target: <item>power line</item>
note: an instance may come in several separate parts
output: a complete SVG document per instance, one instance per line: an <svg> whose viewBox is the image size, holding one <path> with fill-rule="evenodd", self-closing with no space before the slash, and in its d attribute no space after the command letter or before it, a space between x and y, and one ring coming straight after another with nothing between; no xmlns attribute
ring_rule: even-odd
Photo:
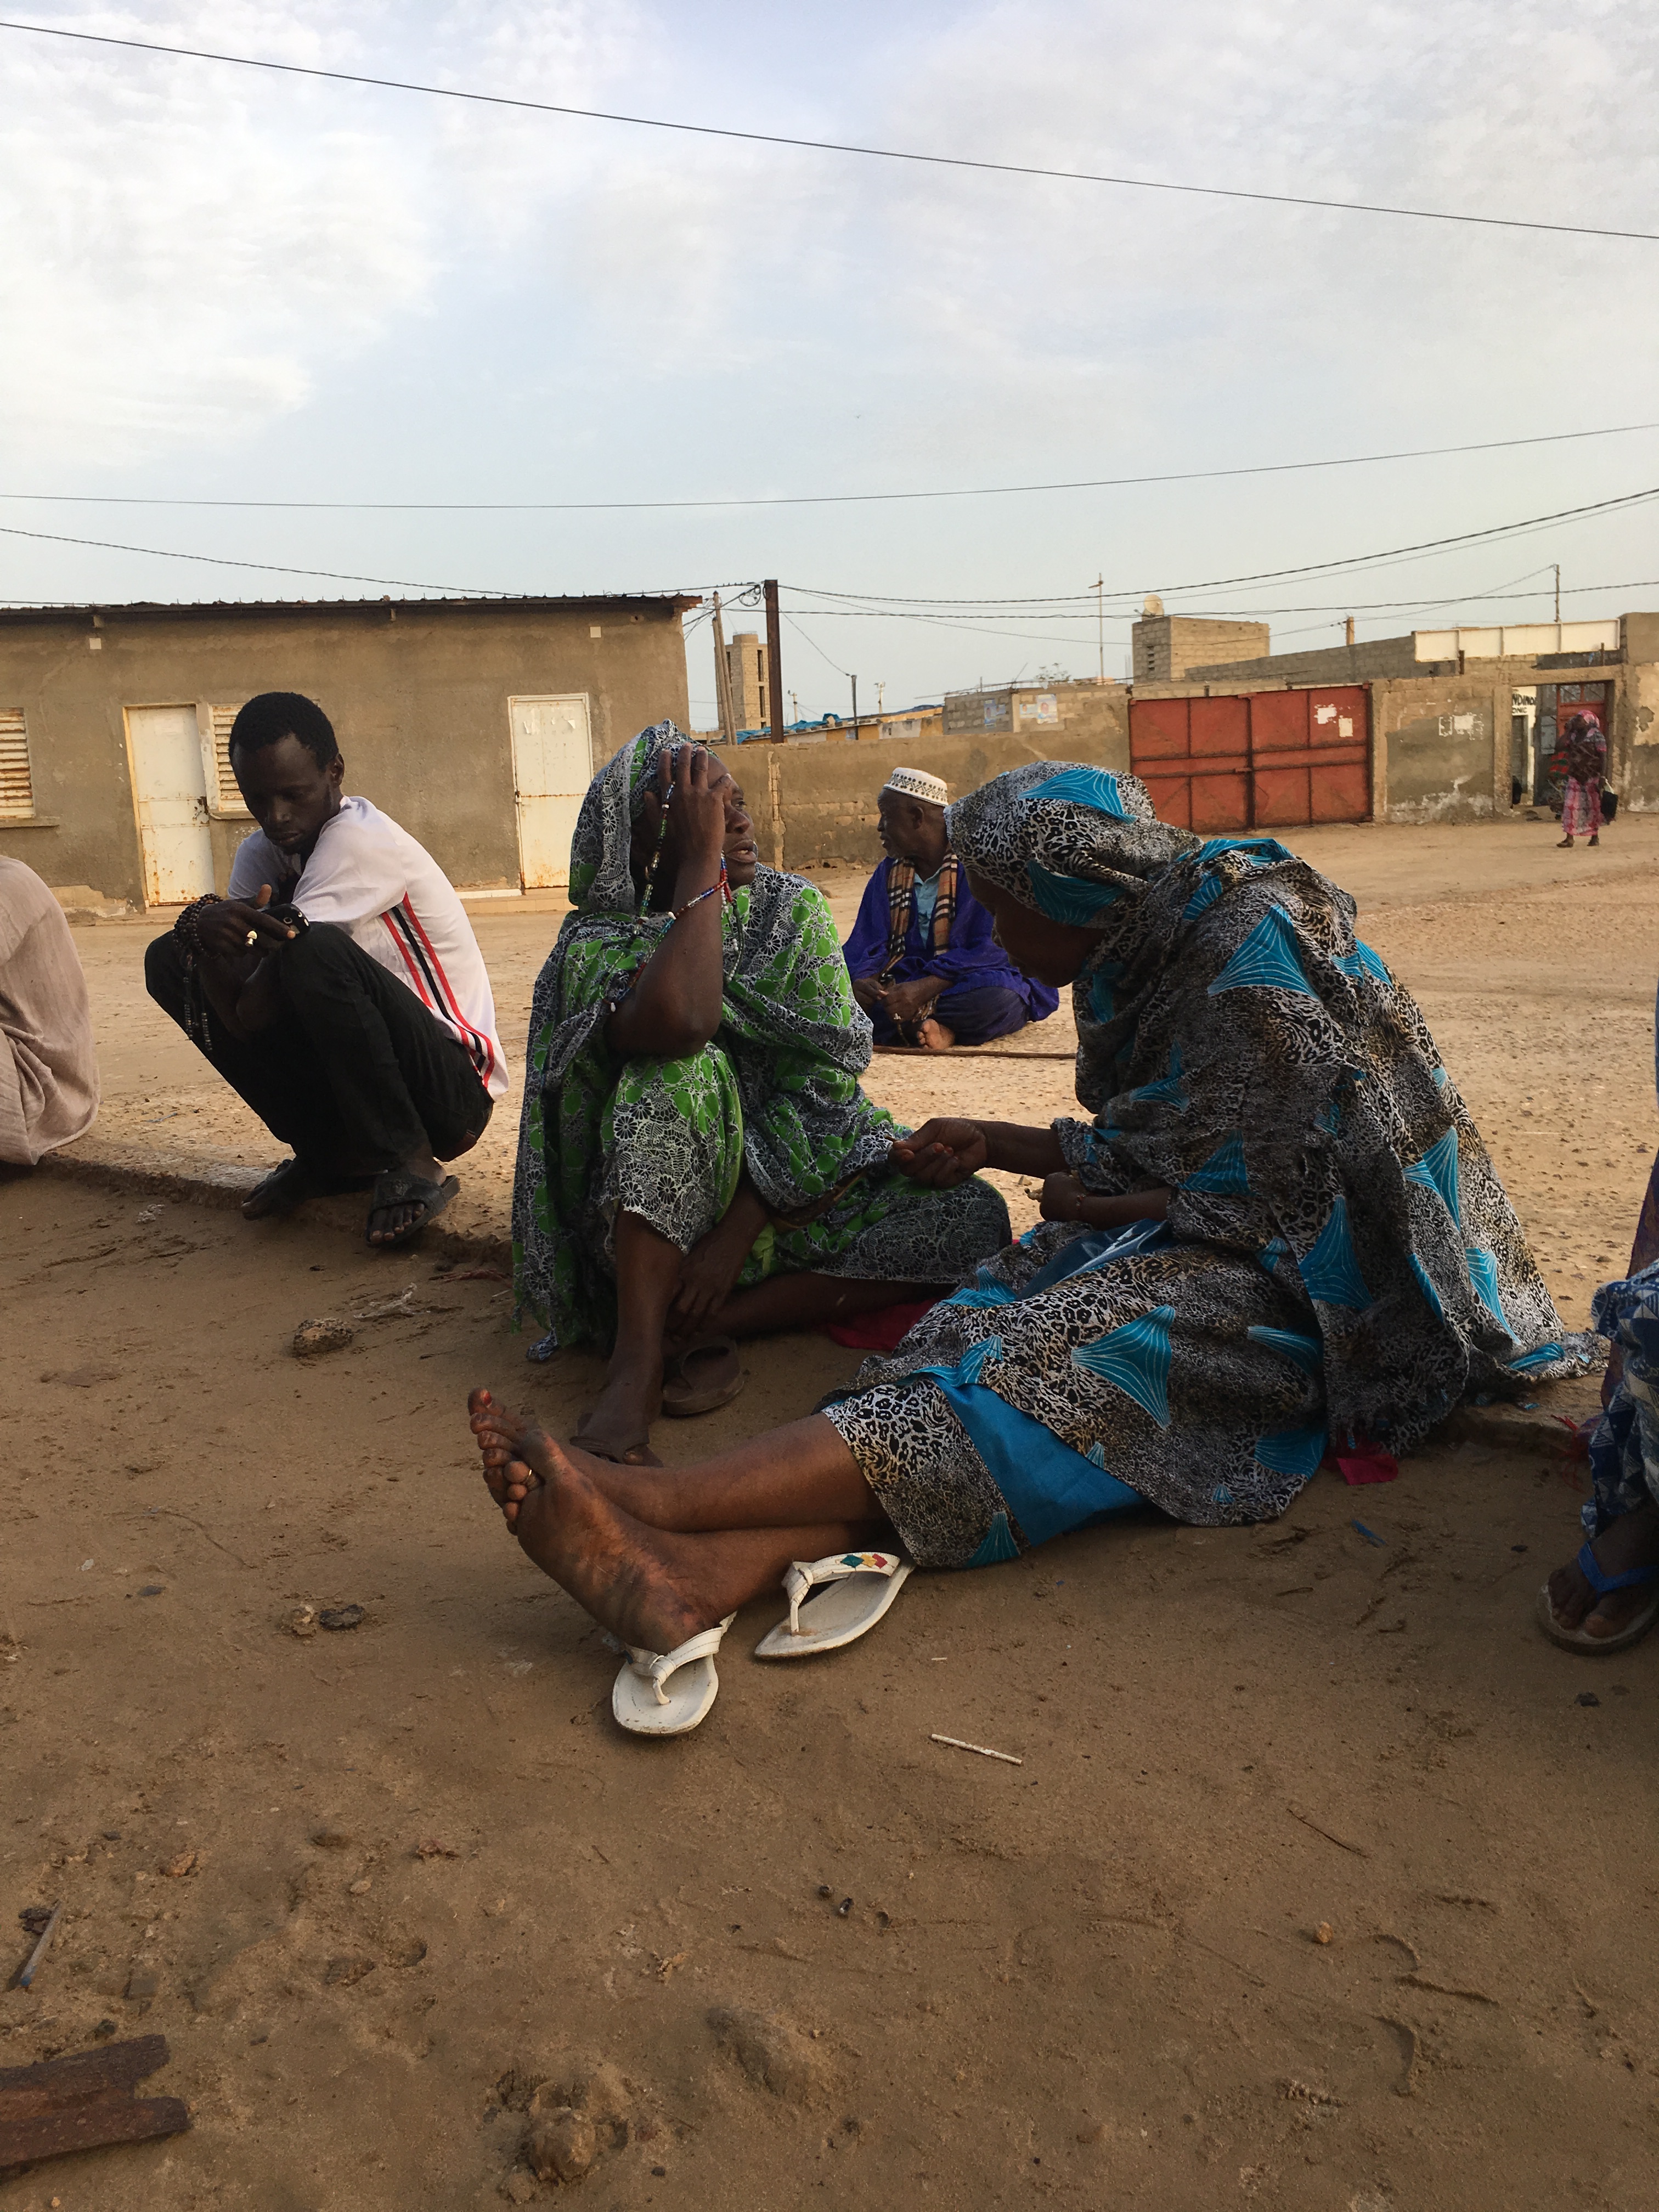
<svg viewBox="0 0 1659 2212"><path fill-rule="evenodd" d="M460 586L383 577L178 550L138 546L121 542L97 540L0 524L0 535L36 541L258 571L301 577L369 584L400 590L484 600L510 600L524 595L494 587ZM613 595L617 596L672 596L680 587L670 586L650 592ZM711 589L744 592L757 588L743 581L714 586ZM64 602L30 599L9 603L55 606ZM583 598L602 598L612 595L587 593Z"/></svg>
<svg viewBox="0 0 1659 2212"><path fill-rule="evenodd" d="M1167 592L1194 592L1320 575L1407 561L1416 556L1504 538L1560 522L1631 507L1659 497L1659 486L1519 521L1360 556L1164 587ZM813 615L959 621L972 614L1030 619L1063 619L1076 614L1096 593L1053 594L1045 598L961 600L858 594L828 588L788 586L790 591L842 604L799 610ZM137 545L0 525L0 536L270 573L477 599L508 599L515 595L501 590L438 584ZM1144 587L1114 587L1109 598L1126 602L1139 597ZM1113 609L1115 620L1139 611L1127 605ZM752 584L719 586L752 592ZM1051 617L1041 612L1044 607L1057 610Z"/></svg>
<svg viewBox="0 0 1659 2212"><path fill-rule="evenodd" d="M1133 177L757 131L526 99L132 39L0 19L3 30L328 82L397 91L463 102L738 142L842 155L871 160L1181 195L1540 233L1659 242L1659 233L1605 226L1580 225L1384 204L1364 203Z"/></svg>
<svg viewBox="0 0 1659 2212"><path fill-rule="evenodd" d="M1479 592L1457 592L1437 598L1365 603L1350 601L1243 610L1249 617L1297 614L1351 615L1385 612L1432 613L1447 607L1547 595L1551 586L1536 585L1530 590L1517 590L1535 575L1550 573L1547 568L1522 573L1496 587ZM816 609L809 618L881 619L927 623L969 635L988 635L1048 645L1089 646L1096 641L1076 634L1011 632L964 617L894 610ZM1658 580L1630 580L1567 588L1572 596L1646 588L1659 584ZM1237 617L1242 610L1229 606L1219 609L1183 609L1188 617ZM1048 618L1039 614L1024 618L1062 620L1074 617L1060 614ZM795 617L785 612L785 619L799 628ZM1115 621L1128 617L1114 610Z"/></svg>
<svg viewBox="0 0 1659 2212"><path fill-rule="evenodd" d="M483 514L646 512L928 501L1141 487L1357 467L1426 458L1443 458L1659 430L1659 421L1585 430L1325 459L1163 472L1106 478L896 491L619 501L316 501L0 491L0 499L26 502L292 512Z"/></svg>
<svg viewBox="0 0 1659 2212"><path fill-rule="evenodd" d="M840 667L828 654L796 617L784 610L780 610L784 620L801 635L837 674L851 682L851 672Z"/></svg>
<svg viewBox="0 0 1659 2212"><path fill-rule="evenodd" d="M1365 568L1431 552L1512 536L1554 523L1630 507L1659 497L1659 485L1627 495L1504 524L1354 556L1158 587L1166 593L1208 590ZM789 586L789 590L846 603L845 611L856 612L864 608L963 609L981 611L1024 611L1048 605L1074 612L1096 603L1097 592L1052 594L1026 599L906 599L889 594L860 594L834 588ZM1117 601L1139 597L1147 586L1115 587L1104 596Z"/></svg>
<svg viewBox="0 0 1659 2212"><path fill-rule="evenodd" d="M0 534L14 538L185 561L296 576L347 581L466 598L500 599L513 596L501 591L425 583L283 564L139 546L24 529L17 526L0 525Z"/></svg>

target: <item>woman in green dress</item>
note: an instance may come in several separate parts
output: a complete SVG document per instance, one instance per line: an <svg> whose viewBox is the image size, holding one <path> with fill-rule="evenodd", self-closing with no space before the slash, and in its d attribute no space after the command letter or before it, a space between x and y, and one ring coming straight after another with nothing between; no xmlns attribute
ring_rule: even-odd
<svg viewBox="0 0 1659 2212"><path fill-rule="evenodd" d="M532 1357L582 1344L611 1347L607 1385L576 1439L598 1456L650 1465L649 1428L663 1401L666 1337L670 1411L700 1409L740 1387L734 1355L718 1342L699 1358L699 1341L811 1325L956 1287L1009 1240L1007 1209L994 1187L978 1180L946 1192L924 1188L895 1169L890 1148L904 1130L859 1086L872 1051L870 1020L854 1002L828 901L805 880L759 865L741 793L718 760L663 722L625 744L589 787L573 838L568 916L535 989L514 1211L517 1304L546 1330Z"/></svg>

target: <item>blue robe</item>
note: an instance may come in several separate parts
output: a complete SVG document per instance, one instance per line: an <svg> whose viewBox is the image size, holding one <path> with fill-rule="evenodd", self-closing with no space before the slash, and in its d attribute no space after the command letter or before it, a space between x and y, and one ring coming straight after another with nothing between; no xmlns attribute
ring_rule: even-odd
<svg viewBox="0 0 1659 2212"><path fill-rule="evenodd" d="M1041 1021L1057 1010L1059 993L1023 974L1012 965L1005 951L993 940L991 915L969 891L964 870L959 870L957 906L947 947L940 952L933 949L931 921L924 928L912 896L904 955L889 980L905 982L928 975L946 979L946 995L988 990L1014 994L1024 1008L1025 1021ZM884 858L870 878L852 932L842 949L853 980L879 974L886 960L890 924L888 881L891 861ZM942 1000L939 1018L949 1019Z"/></svg>

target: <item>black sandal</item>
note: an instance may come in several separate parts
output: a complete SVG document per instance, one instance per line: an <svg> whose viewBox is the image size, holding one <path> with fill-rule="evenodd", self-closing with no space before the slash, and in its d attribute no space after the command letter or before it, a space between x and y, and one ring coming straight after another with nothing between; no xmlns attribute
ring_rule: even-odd
<svg viewBox="0 0 1659 2212"><path fill-rule="evenodd" d="M431 1182L401 1169L380 1172L374 1179L366 1239L374 1250L386 1250L408 1242L422 1232L459 1191L459 1179L450 1176L441 1182ZM374 1213L402 1205L416 1205L422 1209L415 1219L388 1235L376 1237L371 1233Z"/></svg>
<svg viewBox="0 0 1659 2212"><path fill-rule="evenodd" d="M250 1221L283 1216L292 1212L319 1192L319 1187L307 1169L296 1157L284 1162L256 1185L241 1203L242 1218Z"/></svg>

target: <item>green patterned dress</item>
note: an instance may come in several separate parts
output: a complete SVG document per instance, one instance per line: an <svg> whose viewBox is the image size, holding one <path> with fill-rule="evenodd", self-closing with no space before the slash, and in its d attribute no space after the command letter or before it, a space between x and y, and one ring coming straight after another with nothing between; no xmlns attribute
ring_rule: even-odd
<svg viewBox="0 0 1659 2212"><path fill-rule="evenodd" d="M647 779L663 750L686 740L663 724L625 746L589 789L573 845L571 892L577 903L538 979L533 1003L514 1210L516 1304L546 1329L536 1356L568 1345L607 1343L615 1328L614 1224L619 1212L636 1213L685 1252L709 1232L731 1204L744 1168L769 1215L738 1279L743 1288L777 1273L805 1272L956 1286L1009 1241L1009 1220L1000 1192L981 1181L944 1194L914 1184L889 1166L890 1147L903 1127L866 1097L858 1080L872 1054L870 1020L854 1001L828 900L806 880L764 867L722 914L723 1012L716 1036L698 1052L678 1059L622 1058L605 1042L607 1019L670 926L667 916L638 913L626 853Z"/></svg>

